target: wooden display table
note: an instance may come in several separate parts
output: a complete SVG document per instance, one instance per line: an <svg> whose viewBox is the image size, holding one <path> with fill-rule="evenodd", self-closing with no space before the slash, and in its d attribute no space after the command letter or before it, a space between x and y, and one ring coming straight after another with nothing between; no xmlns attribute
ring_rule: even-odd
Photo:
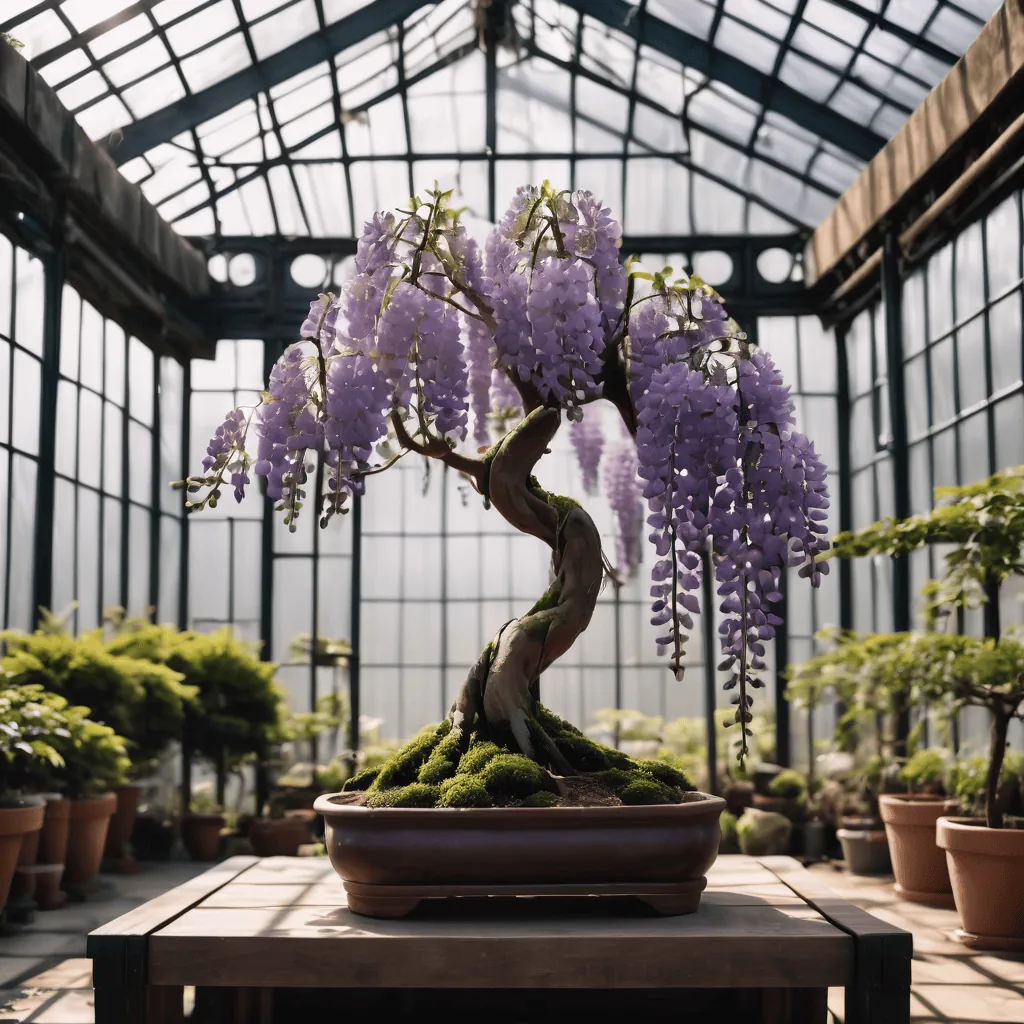
<svg viewBox="0 0 1024 1024"><path fill-rule="evenodd" d="M245 1024L339 1019L443 1021L540 1022L739 1020L753 1024L825 1024L827 987L846 987L845 1024L894 1024L908 1022L912 936L845 902L792 859L725 856L713 865L699 912L683 917L658 917L637 902L603 898L467 899L430 902L406 920L376 920L354 915L346 908L343 888L326 859L235 857L93 932L87 942L93 965L97 1024L162 1024L182 1019L182 987L197 986L195 1018Z"/></svg>

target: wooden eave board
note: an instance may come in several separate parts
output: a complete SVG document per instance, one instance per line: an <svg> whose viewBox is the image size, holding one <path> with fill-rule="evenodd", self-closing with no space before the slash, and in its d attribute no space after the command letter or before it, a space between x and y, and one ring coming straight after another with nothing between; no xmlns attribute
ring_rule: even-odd
<svg viewBox="0 0 1024 1024"><path fill-rule="evenodd" d="M831 271L863 242L871 230L889 215L1003 95L1011 89L1024 90L1024 7L1019 0L1005 0L960 60L947 73L894 136L846 190L809 240L805 251L805 278L809 287Z"/></svg>

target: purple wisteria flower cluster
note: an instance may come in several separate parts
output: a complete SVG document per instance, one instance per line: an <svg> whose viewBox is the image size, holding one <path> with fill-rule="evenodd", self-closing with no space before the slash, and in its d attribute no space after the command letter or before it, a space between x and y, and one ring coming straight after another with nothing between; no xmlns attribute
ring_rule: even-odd
<svg viewBox="0 0 1024 1024"><path fill-rule="evenodd" d="M753 348L712 289L693 275L651 272L620 258L621 228L590 192L558 192L546 184L519 188L509 209L481 248L447 206L451 194L434 189L399 212L375 215L359 239L354 273L338 294L319 295L299 331L302 340L284 350L251 421L234 409L212 439L202 475L182 482L193 496L191 509L215 503L226 480L241 501L252 469L293 530L313 467L324 484L314 499L322 526L378 471L410 451L486 467L457 451L462 444L480 448L500 428L542 406L566 411L588 492L596 489L603 443L596 416L584 416L582 407L605 396L617 406L631 434L605 456L605 490L618 521L618 566L627 574L637 565L642 496L656 556L652 571L652 624L661 628L656 644L681 676L685 635L693 628L706 564L713 567L720 605L723 661L744 737L750 720L748 686L760 686L766 647L780 621L773 611L786 567L798 566L815 586L826 569L826 471L808 438L795 431L789 394L769 356ZM255 458L245 451L249 422L257 438Z"/></svg>

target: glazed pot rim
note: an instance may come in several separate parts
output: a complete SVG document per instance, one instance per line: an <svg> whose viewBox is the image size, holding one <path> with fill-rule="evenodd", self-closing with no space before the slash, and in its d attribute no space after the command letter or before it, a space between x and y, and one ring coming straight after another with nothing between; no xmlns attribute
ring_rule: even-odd
<svg viewBox="0 0 1024 1024"><path fill-rule="evenodd" d="M334 801L341 793L322 794L314 803L314 810L329 820L345 819L346 824L362 823L414 825L445 828L466 826L473 822L488 826L504 824L517 826L578 827L609 826L648 823L666 825L678 820L716 820L726 807L726 800L715 795L697 792L699 798L676 804L593 806L447 808L372 808L350 804L339 804Z"/></svg>

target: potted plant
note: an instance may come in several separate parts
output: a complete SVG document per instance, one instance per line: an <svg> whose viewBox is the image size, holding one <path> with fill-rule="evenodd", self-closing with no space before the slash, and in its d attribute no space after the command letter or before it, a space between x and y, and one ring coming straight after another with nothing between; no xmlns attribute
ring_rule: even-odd
<svg viewBox="0 0 1024 1024"><path fill-rule="evenodd" d="M843 557L870 555L902 556L926 544L948 544L945 575L926 589L930 614L949 614L952 608L983 607L987 639L961 638L964 648L952 657L949 671L935 689L950 700L954 709L975 705L987 709L992 723L985 789L985 818L939 817L936 827L936 842L946 852L955 903L963 924L959 937L975 948L1024 949L1024 831L1004 826L999 794L1010 720L1019 717L1024 694L1024 647L1000 637L998 589L1010 575L1019 574L1024 563L1024 467L1017 467L968 486L936 489L937 502L931 512L900 521L887 519L855 533L835 537L835 553Z"/></svg>
<svg viewBox="0 0 1024 1024"><path fill-rule="evenodd" d="M852 754L851 769L845 777L845 798L836 834L849 870L855 874L880 874L890 870L888 841L879 810L880 794L900 788L893 721L911 699L911 683L899 658L909 634L860 634L847 630L825 629L816 638L826 647L804 663L788 667L787 698L812 710L829 692L846 707L836 726L835 743L839 751Z"/></svg>
<svg viewBox="0 0 1024 1024"><path fill-rule="evenodd" d="M117 807L113 790L124 782L129 765L124 742L110 727L90 719L88 708L69 704L61 695L49 694L45 702L61 719L60 727L48 732L46 741L59 756L48 764L39 785L42 790L60 792L68 801L68 838L62 885L80 889L93 880L98 873L110 818ZM4 660L8 677L16 686L31 693L43 694L42 687L22 681L18 667L24 668L24 662L16 652ZM25 672L28 677L35 674L30 665Z"/></svg>
<svg viewBox="0 0 1024 1024"><path fill-rule="evenodd" d="M38 844L38 835L44 824L46 801L36 796L45 785L46 768L60 766L62 758L49 740L65 726L56 701L39 687L5 685L0 691L0 910L6 902L24 845L34 852ZM27 854L24 859L26 867L30 858Z"/></svg>
<svg viewBox="0 0 1024 1024"><path fill-rule="evenodd" d="M108 646L100 629L76 638L69 634L59 618L43 610L41 627L31 635L13 631L3 634L8 650L8 668L22 681L37 683L65 697L72 705L88 707L93 720L107 724L125 739L131 762L127 782L115 788L116 810L109 824L105 854L119 870L132 870L133 861L127 856L125 846L131 834L137 810L141 780L151 774L167 744L180 738L185 704L194 698L195 690L181 684L181 676L165 666L125 655L118 648L118 640ZM126 628L124 617L115 609L107 620L118 629Z"/></svg>
<svg viewBox="0 0 1024 1024"><path fill-rule="evenodd" d="M116 789L117 809L111 821L103 856L120 872L137 870L128 845L133 833L144 781L155 773L162 757L174 742L180 742L187 709L197 701L198 689L185 683L183 675L156 659L140 656L139 646L131 634L149 624L147 620L126 618L120 608L107 611L106 620L115 633L106 643L106 652L116 668L134 683L140 699L127 706L121 729L126 740L131 763L127 783Z"/></svg>
<svg viewBox="0 0 1024 1024"><path fill-rule="evenodd" d="M942 816L955 811L956 803L946 799L943 784L947 769L945 759L938 751L926 749L915 752L900 770L899 778L907 787L907 794L884 794L879 797L879 805L888 840L896 891L903 899L935 906L954 907L945 854L936 844L936 822Z"/></svg>
<svg viewBox="0 0 1024 1024"><path fill-rule="evenodd" d="M618 476L613 497L626 572L645 497L655 550L651 614L671 672L682 679L685 641L699 603L702 556L709 551L722 611L722 662L741 762L747 758L754 691L760 687L783 569L796 565L814 584L825 570L816 557L828 549L826 472L808 439L795 431L788 391L768 355L750 345L713 290L696 277L620 264L621 229L590 192L557 191L547 184L522 188L482 253L448 205L452 193L434 189L398 213L375 216L359 241L354 273L340 296L322 295L275 367L258 410L232 410L211 440L201 475L182 481L191 512L220 502L228 485L240 501L253 473L262 476L288 527L311 509L323 527L345 510L368 476L411 454L438 460L465 477L489 507L551 549L552 583L531 609L500 627L469 672L447 719L416 736L383 766L353 775L343 793L320 797L329 854L349 889L352 910L401 914L417 897L381 901L368 886L661 882L677 888L661 909L682 912L696 910L705 871L716 855L722 799L697 793L681 770L597 744L545 708L540 698L542 674L588 626L607 570L600 534L581 504L547 490L534 474L565 417L578 423L598 398L612 403L634 441L621 455L634 469ZM460 448L474 414L474 447L486 444L493 369L506 404L520 407L520 421L480 455ZM255 457L245 447L252 428Z"/></svg>

